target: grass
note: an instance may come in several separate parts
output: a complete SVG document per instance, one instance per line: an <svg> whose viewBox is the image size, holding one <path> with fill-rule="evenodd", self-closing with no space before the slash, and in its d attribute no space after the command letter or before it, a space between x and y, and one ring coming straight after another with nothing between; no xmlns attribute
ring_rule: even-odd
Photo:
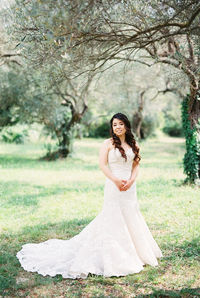
<svg viewBox="0 0 200 298"><path fill-rule="evenodd" d="M104 175L98 168L98 151L102 140L88 139L76 140L73 154L69 159L48 162L38 160L44 153L43 143L39 143L20 145L8 144L1 144L0 155L1 178L0 185L0 222L1 236L0 259L0 296L5 297L196 297L200 296L199 266L200 245L199 237L200 225L199 221L200 189L196 187L182 184L185 177L182 171L182 160L184 153L184 140L180 138L161 137L157 139L151 139L141 144L142 161L137 182L137 191L140 208L152 233L164 254L164 258L159 261L159 267L146 266L142 272L122 277L105 278L90 274L86 280L77 280L63 279L60 275L52 278L24 271L15 256L23 244L29 242L40 242L52 238L67 239L77 234L100 212L103 202Z"/></svg>

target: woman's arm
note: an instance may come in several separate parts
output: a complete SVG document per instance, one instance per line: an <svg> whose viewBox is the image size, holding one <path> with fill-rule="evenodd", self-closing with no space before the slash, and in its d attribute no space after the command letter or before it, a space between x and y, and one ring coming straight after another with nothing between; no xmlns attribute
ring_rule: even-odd
<svg viewBox="0 0 200 298"><path fill-rule="evenodd" d="M132 183L134 183L138 174L139 170L139 160L138 162L134 160L133 159L132 170L131 177L130 179ZM138 142L137 144L136 142L136 146L139 148Z"/></svg>
<svg viewBox="0 0 200 298"><path fill-rule="evenodd" d="M135 181L139 171L139 162L133 161L132 168L131 177L126 182L123 186L122 189L124 191L128 190Z"/></svg>
<svg viewBox="0 0 200 298"><path fill-rule="evenodd" d="M123 184L122 180L119 179L114 176L110 170L108 166L108 154L110 147L110 143L111 145L110 139L108 139L104 141L100 149L99 160L99 165L101 170L102 170L106 177L107 177L115 183L119 190L121 190L121 188L123 185Z"/></svg>
<svg viewBox="0 0 200 298"><path fill-rule="evenodd" d="M129 180L126 181L123 186L122 189L124 191L128 190L135 181L139 171L139 162L136 162L134 159L133 161L131 174L131 178L130 176ZM138 144L136 144L138 148L139 148Z"/></svg>
<svg viewBox="0 0 200 298"><path fill-rule="evenodd" d="M134 183L138 174L139 170L139 162L133 161L132 170L132 172L130 180Z"/></svg>

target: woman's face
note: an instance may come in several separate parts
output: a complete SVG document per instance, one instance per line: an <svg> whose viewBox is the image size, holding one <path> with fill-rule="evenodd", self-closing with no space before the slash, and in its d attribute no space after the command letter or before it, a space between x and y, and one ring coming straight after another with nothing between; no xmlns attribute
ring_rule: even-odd
<svg viewBox="0 0 200 298"><path fill-rule="evenodd" d="M117 136L121 136L125 134L126 130L125 125L123 121L116 118L114 118L112 124L113 131Z"/></svg>

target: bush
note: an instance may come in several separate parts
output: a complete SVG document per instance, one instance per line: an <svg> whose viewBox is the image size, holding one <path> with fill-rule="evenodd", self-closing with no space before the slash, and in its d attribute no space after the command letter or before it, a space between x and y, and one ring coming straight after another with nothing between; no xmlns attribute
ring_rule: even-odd
<svg viewBox="0 0 200 298"><path fill-rule="evenodd" d="M171 117L170 119L170 117L167 119L165 119L165 124L162 130L163 130L164 133L169 134L167 135L174 137L172 136L177 137L182 137L184 135L182 126L180 122L176 119Z"/></svg>
<svg viewBox="0 0 200 298"><path fill-rule="evenodd" d="M88 131L88 137L92 137L97 138L99 137L104 138L109 138L110 136L110 128L109 121L105 121L107 122L103 122L97 126L98 125L91 125Z"/></svg>
<svg viewBox="0 0 200 298"><path fill-rule="evenodd" d="M22 144L28 136L28 130L23 128L24 127L18 126L12 126L14 127L4 128L2 131L0 136L2 141L8 143Z"/></svg>
<svg viewBox="0 0 200 298"><path fill-rule="evenodd" d="M173 137L180 137L184 136L183 126L182 125L181 110L181 106L179 103L178 107L175 107L170 101L163 112L164 119L164 123L162 128L163 132Z"/></svg>

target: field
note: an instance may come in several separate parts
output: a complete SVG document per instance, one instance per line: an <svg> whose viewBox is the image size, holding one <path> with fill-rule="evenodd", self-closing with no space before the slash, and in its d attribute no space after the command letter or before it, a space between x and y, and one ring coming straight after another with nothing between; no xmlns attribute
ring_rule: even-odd
<svg viewBox="0 0 200 298"><path fill-rule="evenodd" d="M86 280L77 280L63 279L60 275L54 278L42 276L38 274L26 272L22 269L15 255L24 243L31 242L40 242L52 238L68 239L78 233L100 212L103 202L104 175L98 168L98 152L102 139L88 139L76 140L74 146L74 153L68 159L49 162L38 160L45 153L42 142L22 145L6 144L1 143L0 156L1 177L0 182L0 222L1 236L0 259L0 296L5 297L200 297L200 281L199 277L200 267L199 259L200 251L200 223L199 219L200 201L200 189L196 187L182 184L185 178L182 168L182 160L184 153L184 139L161 136L159 139L153 138L140 144L142 158L139 175L137 181L137 191L140 208L153 235L165 256L159 262L159 267L145 266L144 270L139 273L122 277L103 278L90 274Z"/></svg>

